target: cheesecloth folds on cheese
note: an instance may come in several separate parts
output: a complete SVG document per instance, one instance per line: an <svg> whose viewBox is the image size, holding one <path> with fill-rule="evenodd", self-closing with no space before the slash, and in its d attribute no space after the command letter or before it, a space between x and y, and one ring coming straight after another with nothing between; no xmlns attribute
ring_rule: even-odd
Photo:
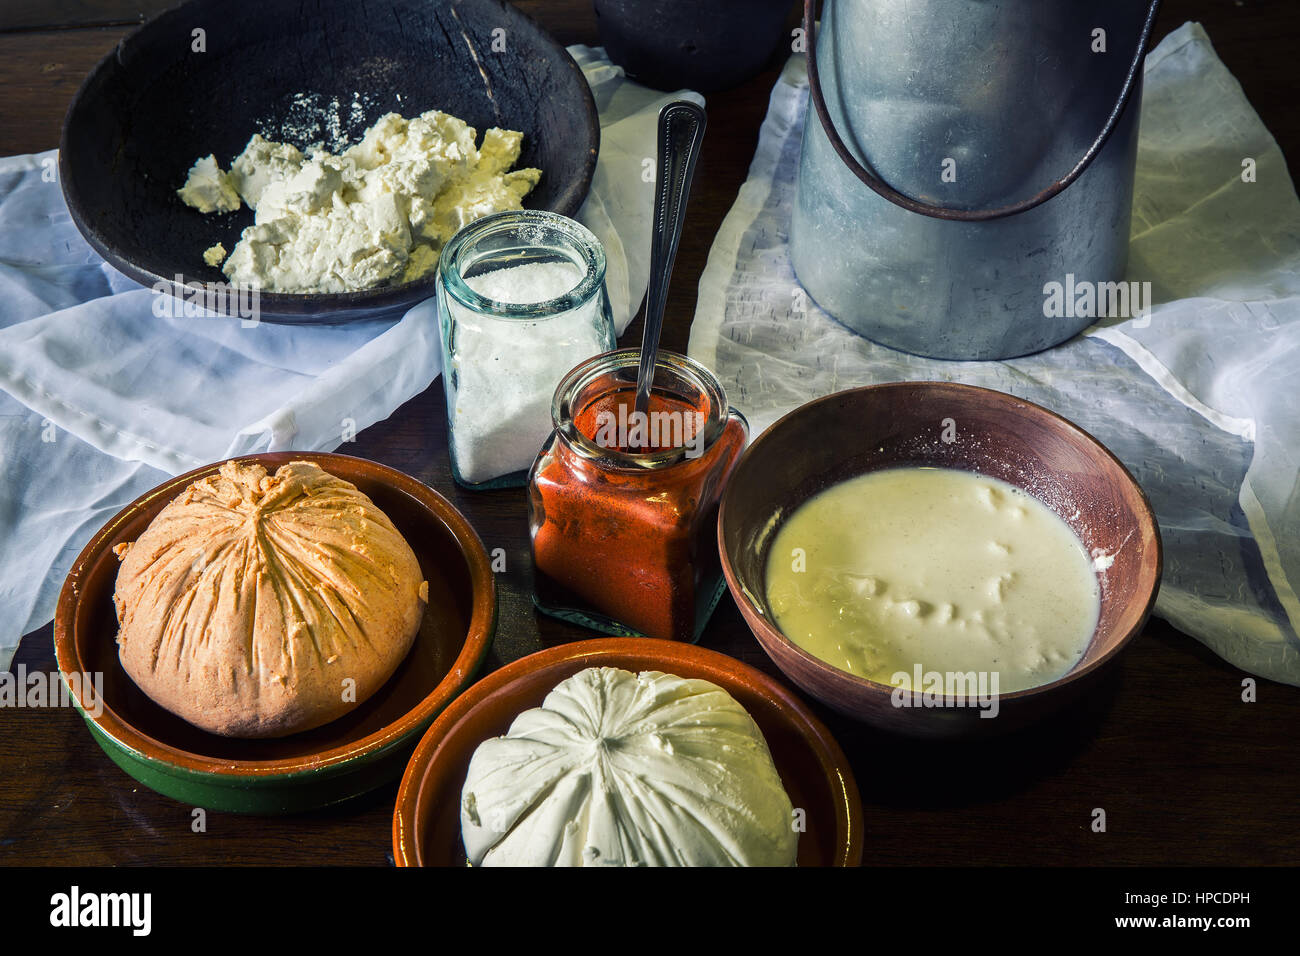
<svg viewBox="0 0 1300 956"><path fill-rule="evenodd" d="M793 827L793 810L761 732L751 717L725 690L706 680L605 667L585 669L557 686L540 707L518 715L506 736L484 741L473 755L461 799L462 838L472 865L563 866L787 866L795 863L798 836Z"/></svg>
<svg viewBox="0 0 1300 956"><path fill-rule="evenodd" d="M414 642L428 593L416 555L389 518L361 490L310 462L290 462L271 475L260 465L225 462L218 473L194 483L166 506L135 542L117 548L122 562L114 597L120 627L118 642L123 669L154 701L197 727L228 737L279 737L325 724L365 701L391 676ZM354 693L340 693L350 680Z"/></svg>

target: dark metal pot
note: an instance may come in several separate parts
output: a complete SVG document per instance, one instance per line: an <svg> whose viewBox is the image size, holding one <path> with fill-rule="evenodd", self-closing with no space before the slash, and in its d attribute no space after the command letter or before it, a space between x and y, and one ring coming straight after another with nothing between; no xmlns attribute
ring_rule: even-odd
<svg viewBox="0 0 1300 956"><path fill-rule="evenodd" d="M791 0L594 0L601 39L611 60L638 82L663 90L692 89L704 92L733 88L760 72L786 34L785 27Z"/></svg>

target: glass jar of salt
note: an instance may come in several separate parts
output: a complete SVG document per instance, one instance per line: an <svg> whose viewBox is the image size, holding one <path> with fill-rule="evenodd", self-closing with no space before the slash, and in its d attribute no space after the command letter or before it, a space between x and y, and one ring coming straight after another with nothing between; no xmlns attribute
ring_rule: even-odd
<svg viewBox="0 0 1300 956"><path fill-rule="evenodd" d="M461 229L441 251L438 290L445 389L453 476L459 484L473 488L517 487L526 484L527 471L552 430L551 403L557 385L574 366L616 345L616 333L605 287L606 260L601 244L591 232L572 219L545 211L521 210L486 216Z"/></svg>

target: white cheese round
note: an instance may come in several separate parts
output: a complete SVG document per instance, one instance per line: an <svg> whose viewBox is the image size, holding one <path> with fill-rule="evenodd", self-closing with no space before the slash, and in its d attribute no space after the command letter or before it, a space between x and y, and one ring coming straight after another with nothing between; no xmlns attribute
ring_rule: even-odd
<svg viewBox="0 0 1300 956"><path fill-rule="evenodd" d="M552 689L541 706L518 715L506 736L485 741L474 753L461 797L462 836L469 860L474 866L682 866L735 865L786 866L795 864L798 838L792 808L760 730L746 711L723 689L705 680L603 667L584 670Z"/></svg>

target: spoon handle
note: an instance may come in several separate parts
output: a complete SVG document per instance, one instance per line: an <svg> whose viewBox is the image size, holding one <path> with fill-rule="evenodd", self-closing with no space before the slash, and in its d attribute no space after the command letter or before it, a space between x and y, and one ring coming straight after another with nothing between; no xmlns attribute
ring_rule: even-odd
<svg viewBox="0 0 1300 956"><path fill-rule="evenodd" d="M689 101L676 101L665 106L659 114L657 147L656 192L644 330L635 409L647 413L653 381L664 312L673 265L678 248L684 214L706 125L706 115L701 107Z"/></svg>

